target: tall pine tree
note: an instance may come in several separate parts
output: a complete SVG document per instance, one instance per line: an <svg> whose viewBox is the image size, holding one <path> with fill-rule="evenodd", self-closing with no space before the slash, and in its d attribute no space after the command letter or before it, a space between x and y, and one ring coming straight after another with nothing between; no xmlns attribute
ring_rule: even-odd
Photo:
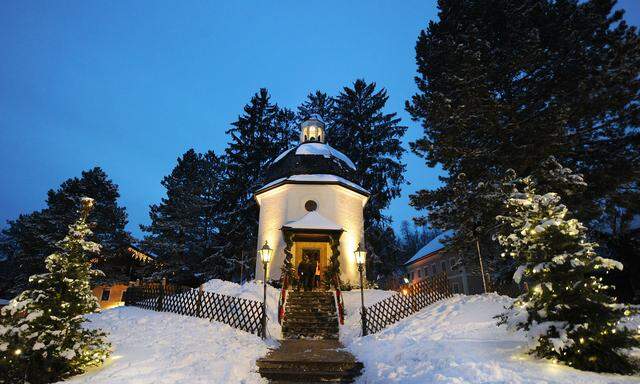
<svg viewBox="0 0 640 384"><path fill-rule="evenodd" d="M55 241L65 236L68 226L76 220L74 213L80 208L80 199L85 196L95 199L95 206L89 218L94 225L91 241L102 243L102 250L97 256L99 265L105 273L103 280L128 280L128 270L121 266L127 264L118 262L123 257L127 257L125 249L133 240L130 234L125 228L127 221L126 209L118 205L117 199L119 198L118 186L112 182L101 168L97 167L83 172L80 178L72 178L64 181L57 190L49 190L45 209L21 216L17 219L8 222L8 228L3 231L6 237L2 245L8 258L8 262L14 267L13 280L6 295L13 296L26 287L28 276L44 271L43 259L55 250Z"/></svg>
<svg viewBox="0 0 640 384"><path fill-rule="evenodd" d="M425 158L429 167L440 164L448 175L442 178L444 185L436 190L424 190L412 196L412 203L416 208L429 210L431 221L444 228L456 228L459 232L455 245L463 248L479 239L486 252L497 224L494 218L501 208L499 204L487 203L486 198L499 190L501 176L510 168L521 174L532 174L542 161L551 156L583 175L590 186L567 202L582 222L591 223L599 219L602 226L593 226L603 238L609 238L613 228L605 219L621 211L631 218L638 213L638 169L640 165L640 40L636 29L627 25L621 11L613 11L615 0L531 0L524 2L504 0L439 1L439 18L420 34L416 47L418 74L416 81L419 91L406 106L413 118L422 122L425 135L411 144L412 151ZM465 204L473 209L462 210L451 205L460 193L465 195ZM446 215L454 209L456 215ZM466 185L462 189L460 177Z"/></svg>
<svg viewBox="0 0 640 384"><path fill-rule="evenodd" d="M222 231L224 237L223 252L228 263L227 274L236 274L241 268L240 264L244 263L242 268L250 271L254 270L257 245L258 209L252 193L264 183L264 175L268 162L290 147L296 139L298 132L294 113L271 102L267 89L261 88L244 108L244 113L232 124L232 128L226 132L232 137L225 152L224 160L227 166L227 183L224 200L228 203L227 213Z"/></svg>
<svg viewBox="0 0 640 384"><path fill-rule="evenodd" d="M219 249L220 237L220 226L223 221L226 205L223 201L226 182L225 176L225 164L212 150L202 155L191 149L177 159L177 164L169 175L164 177L161 183L166 190L166 196L161 202L150 206L151 225L140 227L149 234L143 241L144 247L156 254L163 266L158 272L164 276L181 283L195 283L195 273L205 273L208 278L225 278L226 265Z"/></svg>
<svg viewBox="0 0 640 384"><path fill-rule="evenodd" d="M356 182L371 192L370 198L365 208L365 233L370 254L367 267L368 278L375 279L386 270L380 267L389 264L385 259L394 256L392 251L384 251L389 244L395 244L395 235L387 228L391 220L382 213L389 205L392 199L398 197L404 180L405 165L402 161L402 156L405 151L401 144L401 140L407 128L400 124L401 119L394 113L385 113L384 109L389 98L385 89L376 89L376 83L369 83L359 79L350 87L345 87L336 98L333 116L335 125L331 128L330 144L346 154L357 165Z"/></svg>

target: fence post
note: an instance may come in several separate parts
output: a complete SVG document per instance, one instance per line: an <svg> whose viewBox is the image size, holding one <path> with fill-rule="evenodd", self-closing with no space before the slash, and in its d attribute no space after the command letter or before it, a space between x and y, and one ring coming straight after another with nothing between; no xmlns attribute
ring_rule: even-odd
<svg viewBox="0 0 640 384"><path fill-rule="evenodd" d="M417 283L410 288L410 295L412 307L413 314L414 313L418 311L416 303L417 285Z"/></svg>
<svg viewBox="0 0 640 384"><path fill-rule="evenodd" d="M162 278L161 284L160 286L160 290L156 307L156 311L162 311L163 307L163 301L165 293L166 282L166 278Z"/></svg>
<svg viewBox="0 0 640 384"><path fill-rule="evenodd" d="M204 292L204 284L201 284L199 287L197 303L196 315L197 317L201 317L201 313L202 299Z"/></svg>

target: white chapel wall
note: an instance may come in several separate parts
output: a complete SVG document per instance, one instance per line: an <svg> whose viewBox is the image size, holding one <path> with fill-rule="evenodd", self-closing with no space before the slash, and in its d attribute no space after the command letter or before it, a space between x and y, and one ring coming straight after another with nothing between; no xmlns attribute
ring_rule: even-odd
<svg viewBox="0 0 640 384"><path fill-rule="evenodd" d="M359 242L363 241L364 233L363 207L366 200L364 196L337 185L287 184L258 196L260 208L258 243L260 248L266 239L274 250L273 260L269 268L269 279L280 279L280 271L284 256L285 243L280 229L287 222L297 220L306 214L305 205L306 200L315 200L318 205L317 211L322 215L343 227L344 231L340 239L340 254L341 278L345 281L350 281L355 285L359 279L353 253ZM256 279L263 279L263 274L262 264L256 263Z"/></svg>

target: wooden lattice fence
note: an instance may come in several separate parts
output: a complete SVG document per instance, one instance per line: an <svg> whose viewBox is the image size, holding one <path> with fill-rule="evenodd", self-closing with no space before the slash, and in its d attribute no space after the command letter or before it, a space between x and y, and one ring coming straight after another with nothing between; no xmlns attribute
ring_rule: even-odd
<svg viewBox="0 0 640 384"><path fill-rule="evenodd" d="M416 312L429 305L453 295L447 276L444 273L436 276L427 278L417 283L406 286L399 293L389 297L371 306L366 308L366 328L367 334L375 333L396 322Z"/></svg>
<svg viewBox="0 0 640 384"><path fill-rule="evenodd" d="M169 312L208 319L227 324L235 328L258 335L264 335L262 322L263 306L261 302L204 291L200 289L196 289L168 284L146 284L138 286L130 286L125 293L125 305L138 307L151 310Z"/></svg>

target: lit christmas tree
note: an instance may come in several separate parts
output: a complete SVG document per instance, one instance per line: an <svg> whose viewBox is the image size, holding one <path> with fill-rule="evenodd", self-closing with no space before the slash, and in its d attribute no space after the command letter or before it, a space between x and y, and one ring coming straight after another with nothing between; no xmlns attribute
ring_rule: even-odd
<svg viewBox="0 0 640 384"><path fill-rule="evenodd" d="M99 307L96 297L92 293L89 282L90 278L101 275L100 271L92 270L89 256L98 252L100 247L97 243L86 241L86 237L91 235L91 231L86 221L93 204L93 199L83 198L80 219L70 226L67 236L58 243L59 251L48 256L45 262L48 273L31 276L30 283L33 288L23 292L11 301L0 313L0 382L37 384L54 382L82 372L89 366L99 365L107 358L110 346L106 340L106 335L99 330L90 330L82 328L82 323L87 321L83 315L97 311Z"/></svg>
<svg viewBox="0 0 640 384"><path fill-rule="evenodd" d="M634 312L628 306L616 303L616 298L607 294L612 287L602 283L602 275L613 269L622 269L622 263L599 256L595 251L598 244L586 241L586 227L577 220L567 218L568 211L556 193L536 194L535 184L530 177L519 180L523 187L515 190L505 204L509 215L497 217L499 221L505 224L505 232L497 237L504 250L503 256L514 258L519 266L513 277L517 283L526 282L529 288L527 292L516 299L508 311L500 316L501 324L505 323L514 328L526 330L536 344L531 352L541 357L560 361L579 369L604 372L630 373L638 368L626 353L630 348L640 346L635 330L628 329L620 321Z"/></svg>

